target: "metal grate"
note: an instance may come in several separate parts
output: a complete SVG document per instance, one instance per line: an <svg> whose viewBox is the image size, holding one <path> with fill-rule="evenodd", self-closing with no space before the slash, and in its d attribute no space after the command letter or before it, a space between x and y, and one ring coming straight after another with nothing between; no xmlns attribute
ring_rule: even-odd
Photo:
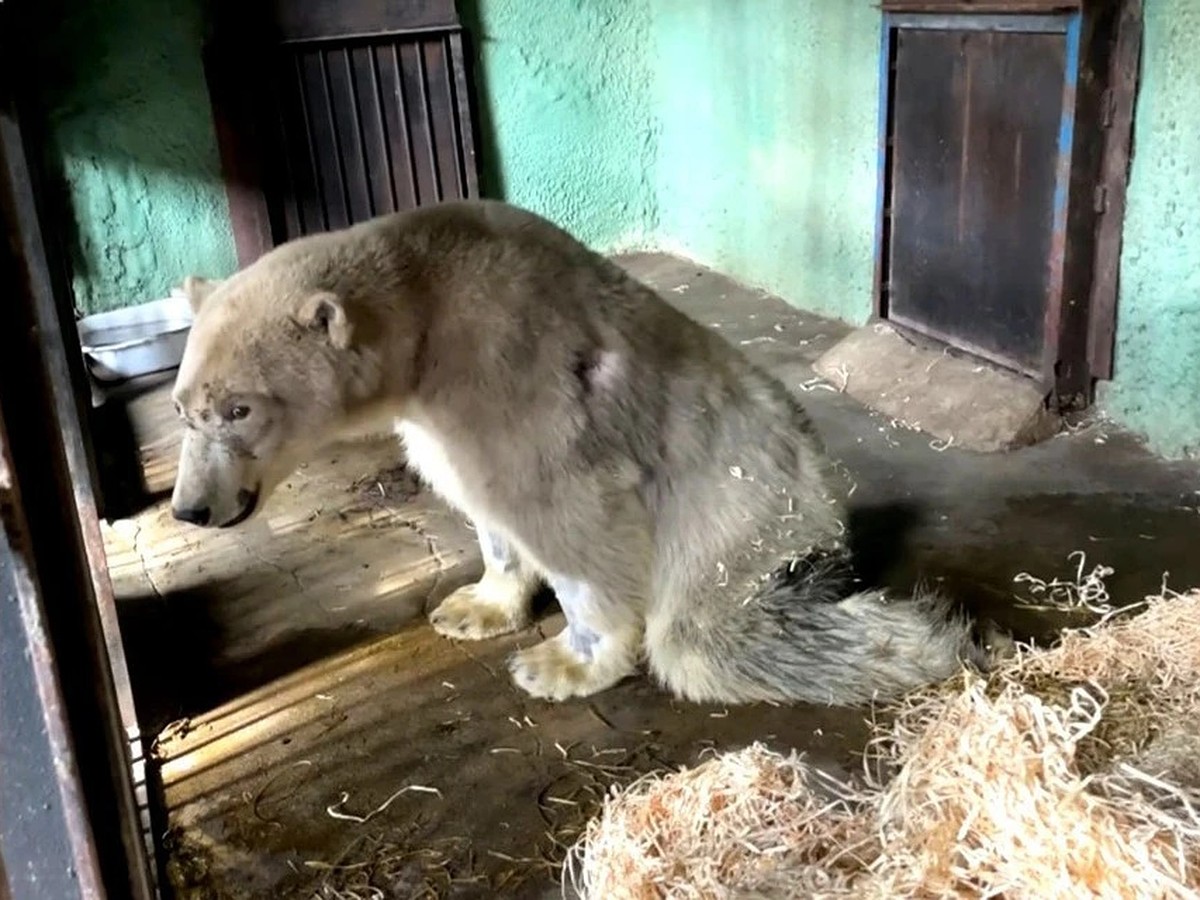
<svg viewBox="0 0 1200 900"><path fill-rule="evenodd" d="M215 0L214 34L205 49L205 63L239 263L244 266L280 243L304 235L344 227L378 215L480 194L463 34L452 0L408 0L404 3L379 3L374 0L340 0L336 3L283 0L248 7L233 0Z"/></svg>
<svg viewBox="0 0 1200 900"><path fill-rule="evenodd" d="M356 223L377 215L477 194L474 155L459 111L465 108L464 88L455 72L461 71L461 43L457 33L363 39L350 41L285 44L279 47L273 65L271 108L263 110L276 125L265 130L266 157L279 163L264 169L264 189L274 242Z"/></svg>

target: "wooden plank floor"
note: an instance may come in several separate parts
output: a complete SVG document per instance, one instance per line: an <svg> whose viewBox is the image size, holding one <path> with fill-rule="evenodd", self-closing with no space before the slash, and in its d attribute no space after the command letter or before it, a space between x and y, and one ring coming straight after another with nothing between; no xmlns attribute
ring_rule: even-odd
<svg viewBox="0 0 1200 900"><path fill-rule="evenodd" d="M705 748L738 746L753 738L807 749L816 763L843 770L852 764L843 749L863 742L863 720L840 710L758 706L728 709L675 702L643 678L633 678L592 700L556 704L532 699L511 685L503 664L508 653L562 627L557 615L521 635L470 645L441 640L428 629L413 628L305 670L176 727L162 737L154 753L170 813L171 879L181 900L256 900L260 898L469 898L562 896L554 884L564 848L576 839L611 784L626 782L648 770L694 761Z"/></svg>
<svg viewBox="0 0 1200 900"><path fill-rule="evenodd" d="M132 517L105 525L106 547L143 724L150 730L178 716L195 714L325 656L392 632L421 617L428 604L479 575L480 563L474 536L467 523L422 489L403 463L402 451L393 437L339 447L297 471L268 501L256 517L238 529L204 530L175 522L164 498ZM179 437L166 383L131 400L129 417L141 449L141 465L149 493L168 492L174 479Z"/></svg>

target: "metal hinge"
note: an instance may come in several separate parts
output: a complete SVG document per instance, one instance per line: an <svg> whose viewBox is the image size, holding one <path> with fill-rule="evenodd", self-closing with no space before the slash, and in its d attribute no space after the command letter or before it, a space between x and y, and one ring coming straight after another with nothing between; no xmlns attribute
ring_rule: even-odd
<svg viewBox="0 0 1200 900"><path fill-rule="evenodd" d="M1108 188L1104 185L1097 185L1094 190L1093 208L1096 213L1101 214L1106 213L1108 209Z"/></svg>

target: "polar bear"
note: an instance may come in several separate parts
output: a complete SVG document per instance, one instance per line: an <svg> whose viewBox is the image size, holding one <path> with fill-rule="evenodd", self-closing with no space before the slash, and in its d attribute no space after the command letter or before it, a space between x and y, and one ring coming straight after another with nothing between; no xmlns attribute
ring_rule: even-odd
<svg viewBox="0 0 1200 900"><path fill-rule="evenodd" d="M190 277L184 284L196 313L173 393L185 434L172 504L175 517L198 526L234 527L256 513L282 479L326 444L358 433L395 430L411 464L440 496L475 523L485 565L483 579L450 595L430 614L433 628L452 639L479 640L526 627L532 598L544 584L554 590L567 622L561 633L510 658L512 678L532 695L557 701L602 692L646 664L661 685L692 702L804 701L848 705L891 696L986 660L967 621L934 595L895 598L856 585L843 535L843 512L829 460L796 397L727 342L681 313L618 267L536 214L494 200L439 204L288 242L222 282Z"/></svg>

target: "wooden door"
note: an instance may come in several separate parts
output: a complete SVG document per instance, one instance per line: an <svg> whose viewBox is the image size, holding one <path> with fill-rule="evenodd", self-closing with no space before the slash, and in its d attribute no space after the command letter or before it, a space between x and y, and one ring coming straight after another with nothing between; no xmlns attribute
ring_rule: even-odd
<svg viewBox="0 0 1200 900"><path fill-rule="evenodd" d="M206 50L206 63L230 201L239 261L243 266L280 242L307 234L343 227L378 215L446 200L478 197L478 182L463 34L452 0L409 2L280 0L260 6L253 18L239 5L220 3L214 37Z"/></svg>
<svg viewBox="0 0 1200 900"><path fill-rule="evenodd" d="M1065 20L1054 18L1058 31L1020 32L961 27L900 29L896 41L892 139L892 230L889 251L890 288L887 317L1023 372L1040 373L1045 340L1045 313L1052 288L1049 262L1056 217L1060 156L1070 152L1070 122L1064 120L1064 87L1068 52Z"/></svg>
<svg viewBox="0 0 1200 900"><path fill-rule="evenodd" d="M1096 378L1106 377L1105 336L1111 339L1116 278L1112 261L1097 254L1116 243L1123 189L1129 139L1128 114L1133 86L1126 53L1115 52L1119 34L1128 45L1140 24L1140 2L1123 0L884 0L881 93L877 314L905 328L1037 379L1058 408L1087 405Z"/></svg>

